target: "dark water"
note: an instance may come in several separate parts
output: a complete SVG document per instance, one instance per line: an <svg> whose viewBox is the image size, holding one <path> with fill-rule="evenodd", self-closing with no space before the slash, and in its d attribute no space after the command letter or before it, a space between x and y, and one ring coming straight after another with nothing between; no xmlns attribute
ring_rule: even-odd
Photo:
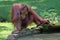
<svg viewBox="0 0 60 40"><path fill-rule="evenodd" d="M24 32L21 31L16 37L15 40L60 40L60 28L58 29L54 29L44 30L43 33L40 33L40 31L31 29L31 30ZM12 37L14 38L13 34ZM11 37L11 36L10 35L10 37Z"/></svg>
<svg viewBox="0 0 60 40"><path fill-rule="evenodd" d="M38 34L25 37L18 38L17 40L60 40L60 33L52 33L50 34Z"/></svg>
<svg viewBox="0 0 60 40"><path fill-rule="evenodd" d="M53 28L52 30L50 30L46 32L46 31L41 34L40 32L40 34L36 34L23 37L20 37L16 40L60 40L60 29L55 30L57 29L54 30Z"/></svg>

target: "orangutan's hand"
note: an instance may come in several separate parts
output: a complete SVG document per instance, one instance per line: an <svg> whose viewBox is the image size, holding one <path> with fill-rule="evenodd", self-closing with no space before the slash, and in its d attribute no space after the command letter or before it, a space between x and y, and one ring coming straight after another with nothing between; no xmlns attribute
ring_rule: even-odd
<svg viewBox="0 0 60 40"><path fill-rule="evenodd" d="M50 22L51 21L47 18L43 20L43 22L49 24Z"/></svg>

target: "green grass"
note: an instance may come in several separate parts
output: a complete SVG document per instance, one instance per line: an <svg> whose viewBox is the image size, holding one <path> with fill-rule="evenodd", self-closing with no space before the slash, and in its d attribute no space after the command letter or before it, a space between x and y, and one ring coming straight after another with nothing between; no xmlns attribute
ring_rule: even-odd
<svg viewBox="0 0 60 40"><path fill-rule="evenodd" d="M0 40L6 40L8 36L8 35L12 34L11 33L14 29L14 27L12 23L6 23L8 22L4 23L0 23ZM34 23L31 25L27 27L30 28L35 27L37 25L34 26Z"/></svg>
<svg viewBox="0 0 60 40"><path fill-rule="evenodd" d="M7 38L10 33L11 35L12 30L14 30L14 28L12 24L10 23L0 23L0 40L6 40L6 38Z"/></svg>

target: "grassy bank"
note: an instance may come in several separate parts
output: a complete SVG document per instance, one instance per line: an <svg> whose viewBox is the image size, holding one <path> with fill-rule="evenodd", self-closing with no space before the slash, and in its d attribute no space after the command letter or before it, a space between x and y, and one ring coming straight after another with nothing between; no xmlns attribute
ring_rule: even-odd
<svg viewBox="0 0 60 40"><path fill-rule="evenodd" d="M0 40L7 40L5 39L9 36L8 35L12 34L11 33L14 29L14 27L12 23L6 23L8 22L4 23L0 23ZM30 25L29 24L28 28L34 27L34 24Z"/></svg>

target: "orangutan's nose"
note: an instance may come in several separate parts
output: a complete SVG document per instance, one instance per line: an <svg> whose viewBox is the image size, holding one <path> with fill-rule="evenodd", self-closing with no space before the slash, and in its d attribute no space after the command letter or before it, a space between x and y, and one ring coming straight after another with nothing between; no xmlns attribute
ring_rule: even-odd
<svg viewBox="0 0 60 40"><path fill-rule="evenodd" d="M21 15L21 19L25 19L27 17L25 15Z"/></svg>

